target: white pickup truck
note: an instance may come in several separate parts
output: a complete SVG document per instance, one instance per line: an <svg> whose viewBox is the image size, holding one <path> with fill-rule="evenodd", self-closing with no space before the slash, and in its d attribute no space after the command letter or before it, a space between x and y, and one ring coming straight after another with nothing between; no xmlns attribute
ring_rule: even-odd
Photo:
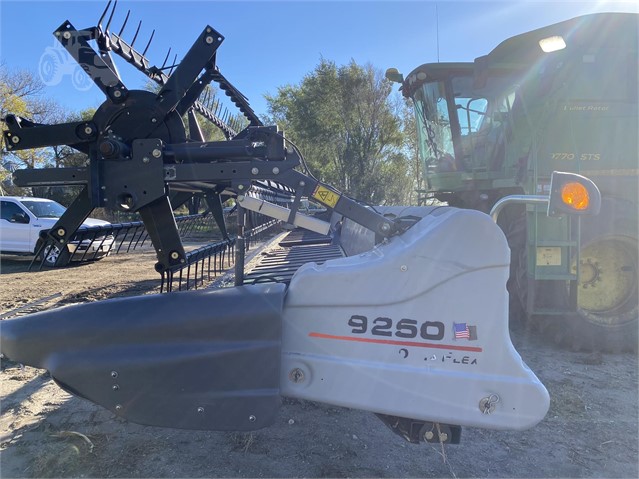
<svg viewBox="0 0 639 479"><path fill-rule="evenodd" d="M56 202L48 199L29 197L0 196L0 253L7 254L34 255L39 247L38 241L42 230L50 229L67 208ZM105 239L103 235L90 240L71 241L67 246L72 259L80 259L84 257L88 259L100 259L108 254L114 241L113 236L109 235ZM60 252L56 246L45 250L43 259L46 266L55 266ZM110 225L107 221L87 217L83 224L84 227Z"/></svg>

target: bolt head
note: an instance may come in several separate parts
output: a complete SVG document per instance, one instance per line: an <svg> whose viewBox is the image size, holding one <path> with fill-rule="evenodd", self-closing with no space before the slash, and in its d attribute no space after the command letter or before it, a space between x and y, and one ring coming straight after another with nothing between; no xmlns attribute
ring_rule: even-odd
<svg viewBox="0 0 639 479"><path fill-rule="evenodd" d="M170 254L171 259L176 260L179 258L179 253L175 251Z"/></svg>
<svg viewBox="0 0 639 479"><path fill-rule="evenodd" d="M92 134L93 130L90 126L86 126L84 129L85 134L89 135Z"/></svg>
<svg viewBox="0 0 639 479"><path fill-rule="evenodd" d="M65 235L66 231L64 228L59 228L57 231L58 236L62 236L61 237Z"/></svg>
<svg viewBox="0 0 639 479"><path fill-rule="evenodd" d="M205 37L205 42L210 45L211 44L215 41L214 40L212 36L209 36Z"/></svg>
<svg viewBox="0 0 639 479"><path fill-rule="evenodd" d="M13 137L12 135L11 141L15 144L19 143L20 139L20 137L16 135L14 135Z"/></svg>
<svg viewBox="0 0 639 479"><path fill-rule="evenodd" d="M112 390L116 391L119 390L119 385L116 384L112 386Z"/></svg>
<svg viewBox="0 0 639 479"><path fill-rule="evenodd" d="M151 160L147 157L143 157L142 160L143 163L149 163L150 161Z"/></svg>
<svg viewBox="0 0 639 479"><path fill-rule="evenodd" d="M118 372L116 371L111 371L111 373L110 373L112 378L117 378L118 376Z"/></svg>
<svg viewBox="0 0 639 479"><path fill-rule="evenodd" d="M151 118L151 122L153 123L157 123L157 119L155 118Z"/></svg>
<svg viewBox="0 0 639 479"><path fill-rule="evenodd" d="M274 175L275 174L279 174L280 171L278 167L274 167L272 171Z"/></svg>
<svg viewBox="0 0 639 479"><path fill-rule="evenodd" d="M400 267L400 271L405 272L406 272L408 268L407 267L406 265L401 265Z"/></svg>
<svg viewBox="0 0 639 479"><path fill-rule="evenodd" d="M434 437L434 433L431 431L427 431L424 435L425 439L429 441L433 439Z"/></svg>
<svg viewBox="0 0 639 479"><path fill-rule="evenodd" d="M120 411L122 410L122 406L119 404L115 406L116 411Z"/></svg>
<svg viewBox="0 0 639 479"><path fill-rule="evenodd" d="M63 36L63 38L68 40L69 39L71 38L71 33L67 31L65 31L62 36Z"/></svg>
<svg viewBox="0 0 639 479"><path fill-rule="evenodd" d="M383 223L380 228L382 232L384 232L385 233L390 231L390 224L388 223Z"/></svg>
<svg viewBox="0 0 639 479"><path fill-rule="evenodd" d="M116 98L120 98L122 96L122 92L120 90L116 90L113 92L113 96Z"/></svg>
<svg viewBox="0 0 639 479"><path fill-rule="evenodd" d="M162 152L161 150L156 148L152 150L152 156L156 158L160 158L162 156Z"/></svg>
<svg viewBox="0 0 639 479"><path fill-rule="evenodd" d="M253 168L252 168L251 172L253 175L257 175L259 173L259 169L255 167Z"/></svg>
<svg viewBox="0 0 639 479"><path fill-rule="evenodd" d="M249 416L249 421L251 422L255 422L256 420L256 416L252 415Z"/></svg>
<svg viewBox="0 0 639 479"><path fill-rule="evenodd" d="M202 407L198 407L197 410L198 413L202 413L204 412L204 408Z"/></svg>

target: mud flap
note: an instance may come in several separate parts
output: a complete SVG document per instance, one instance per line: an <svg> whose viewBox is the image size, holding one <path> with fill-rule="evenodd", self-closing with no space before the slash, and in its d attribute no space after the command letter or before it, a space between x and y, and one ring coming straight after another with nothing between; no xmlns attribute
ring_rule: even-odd
<svg viewBox="0 0 639 479"><path fill-rule="evenodd" d="M1 345L3 354L12 360L48 370L57 382L68 391L92 401L131 421L142 424L177 428L211 430L255 430L269 425L274 421L280 402L280 374L283 300L286 287L281 284L266 284L215 290L205 290L117 299L62 308L2 322Z"/></svg>

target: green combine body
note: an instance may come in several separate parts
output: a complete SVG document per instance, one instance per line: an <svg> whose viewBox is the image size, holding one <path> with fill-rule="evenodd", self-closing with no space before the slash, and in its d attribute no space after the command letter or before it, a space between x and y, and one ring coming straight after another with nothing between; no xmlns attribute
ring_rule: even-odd
<svg viewBox="0 0 639 479"><path fill-rule="evenodd" d="M638 34L639 14L603 13L580 17L510 38L472 63L442 63L421 65L404 79L402 92L414 102L427 189L424 193L455 206L489 211L496 201L509 194L547 194L552 170L577 172L593 179L602 191L603 201L600 216L585 219L551 218L535 207L514 206L504 211L499 220L511 247L511 277L508 285L513 315L531 320L558 341L569 341L575 348L608 350L637 349L638 287L638 117Z"/></svg>

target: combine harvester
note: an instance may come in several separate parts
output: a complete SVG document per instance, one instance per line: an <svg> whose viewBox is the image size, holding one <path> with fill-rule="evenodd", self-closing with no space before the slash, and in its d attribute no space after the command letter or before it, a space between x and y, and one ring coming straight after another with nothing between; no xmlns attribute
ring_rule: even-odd
<svg viewBox="0 0 639 479"><path fill-rule="evenodd" d="M497 202L508 195L548 193L552 171L571 171L589 176L602 191L602 213L579 222L571 217L549 218L543 206L508 205L498 221L508 239L512 258L510 288L512 313L540 328L552 340L579 349L612 351L637 350L639 323L638 129L639 15L632 13L601 13L579 17L507 39L487 55L477 58L474 63L438 63L421 65L404 78L393 68L388 73L389 79L402 82L402 93L415 104L419 141L427 189L422 193L454 206L489 212Z"/></svg>
<svg viewBox="0 0 639 479"><path fill-rule="evenodd" d="M508 281L510 254L505 235L489 216L482 212L451 207L393 208L377 211L316 180L305 168L301 154L276 127L262 126L242 95L220 72L215 61L223 36L208 25L169 76L109 29L109 23L78 31L67 20L53 33L107 96L91 121L43 126L12 115L7 118L6 146L15 149L67 144L90 155L87 168L16 171L16 185L81 184L85 189L45 239L50 244L63 244L97 205L140 213L157 253L157 271L171 271L189 263L176 229L170 198L204 192L214 213L221 217L221 196L236 197L242 218L248 210L334 237L348 255L322 263L306 262L286 282L243 284L243 247L238 247L236 287L108 300L44 312L2 322L1 352L12 360L48 370L61 387L136 423L181 428L246 431L266 427L275 420L282 395L375 412L395 433L412 442L458 443L461 426L519 430L531 427L544 418L549 406L548 392L512 346L508 330ZM528 197L526 201L545 204L549 215L597 213L601 203L595 184L579 175L554 173L548 196ZM248 125L238 132L197 99L211 81L216 82L245 115ZM109 55L117 53L161 85L157 93L126 89ZM335 215L332 222L302 215L298 208L305 196L323 205ZM213 122L227 135L228 141L205 142L199 134L198 116ZM287 209L268 199L293 197ZM95 53L87 41L94 39L100 50ZM189 137L181 118L188 117ZM339 236L332 225L341 224Z"/></svg>

